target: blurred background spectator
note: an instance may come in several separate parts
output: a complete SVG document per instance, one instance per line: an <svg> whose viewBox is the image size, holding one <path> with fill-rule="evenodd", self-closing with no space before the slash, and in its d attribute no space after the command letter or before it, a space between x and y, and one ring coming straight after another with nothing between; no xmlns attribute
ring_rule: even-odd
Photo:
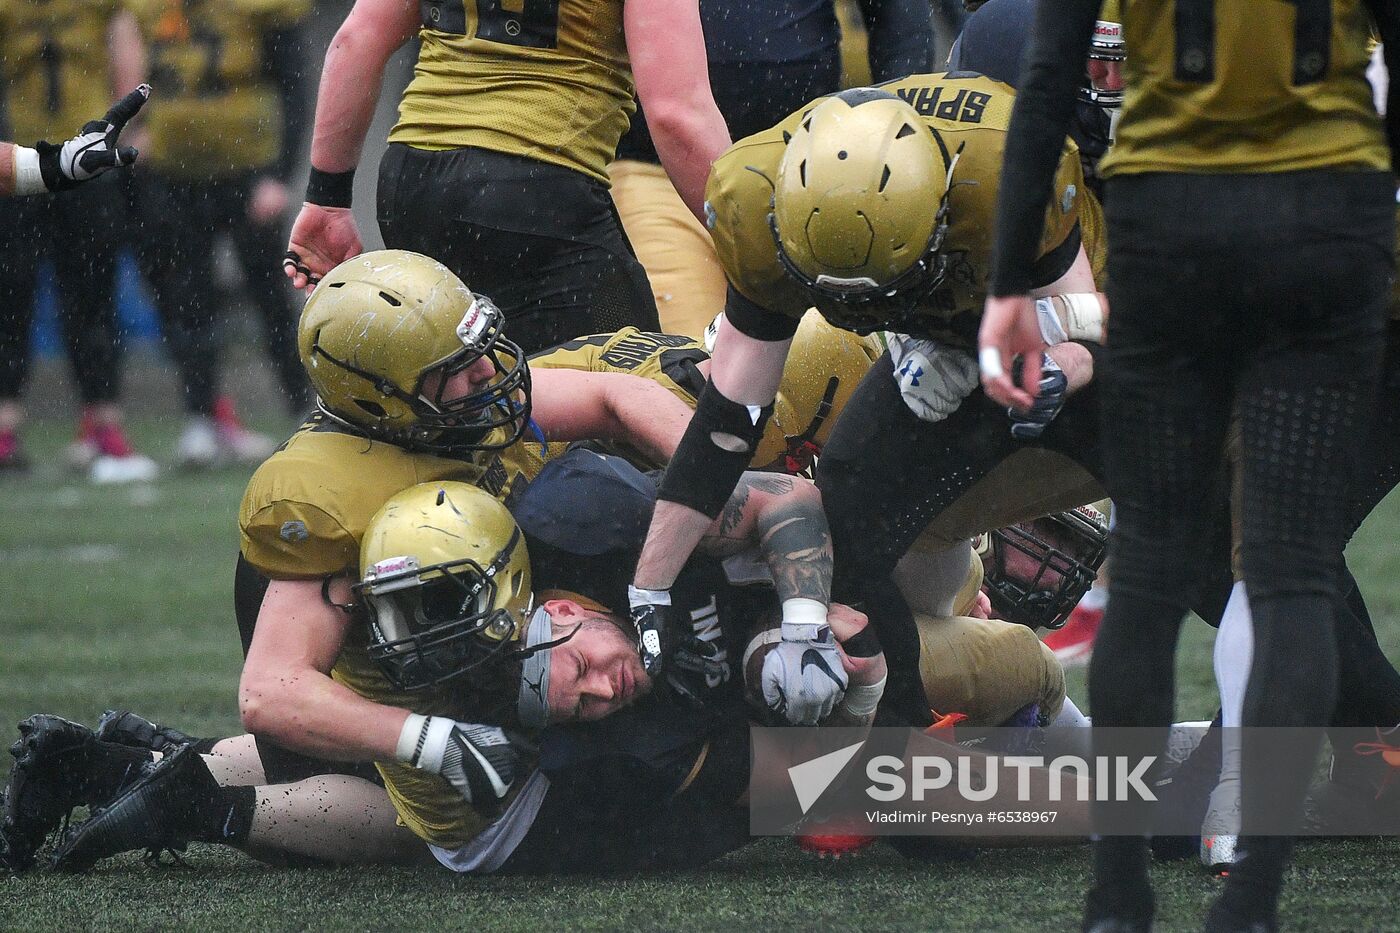
<svg viewBox="0 0 1400 933"><path fill-rule="evenodd" d="M140 172L133 173L141 235L136 244L140 265L153 292L171 356L180 372L187 420L176 447L176 462L185 467L209 467L222 460L256 464L271 453L277 442L242 426L230 397L218 393L223 343L223 303L215 287L215 236L226 233L241 270L248 297L262 319L266 348L287 405L294 415L309 408L308 387L295 349L296 308L280 267L284 220L289 206L288 179L296 167L305 134L307 53L299 29L311 11L310 0L129 0L149 49L151 83L158 89L147 117Z"/></svg>
<svg viewBox="0 0 1400 933"><path fill-rule="evenodd" d="M23 470L29 465L18 435L25 414L21 402L30 367L30 329L40 262L51 261L58 300L58 320L82 407L76 438L67 449L68 462L101 481L118 482L152 479L156 471L154 462L134 451L123 430L119 401L123 357L114 303L117 250L129 234L117 177L107 176L59 197L41 195L7 202L5 223L0 224L0 470ZM10 137L61 140L145 78L144 50L133 17L114 0L0 0L0 84Z"/></svg>

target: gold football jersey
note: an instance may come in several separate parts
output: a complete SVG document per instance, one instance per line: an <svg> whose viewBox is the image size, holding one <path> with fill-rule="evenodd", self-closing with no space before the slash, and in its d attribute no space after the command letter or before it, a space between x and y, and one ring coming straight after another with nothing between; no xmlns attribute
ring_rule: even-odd
<svg viewBox="0 0 1400 933"><path fill-rule="evenodd" d="M139 21L149 48L151 79L156 91L145 115L152 139L142 161L175 177L204 178L267 168L277 160L282 144L281 96L264 69L263 38L266 31L290 28L310 13L311 0L126 0Z"/></svg>
<svg viewBox="0 0 1400 933"><path fill-rule="evenodd" d="M630 67L623 33L622 0L421 0L424 25L415 76L405 92L390 140L429 150L475 147L514 154L580 171L606 184L606 168L635 108Z"/></svg>
<svg viewBox="0 0 1400 933"><path fill-rule="evenodd" d="M1108 252L1106 220L1102 204L1092 191L1086 188L1082 193L1080 216L1081 241L1089 261L1097 288L1101 291L1105 289L1107 281L1107 258Z"/></svg>
<svg viewBox="0 0 1400 933"><path fill-rule="evenodd" d="M709 222L717 252L731 284L745 297L767 310L799 319L813 305L834 325L863 334L886 329L942 340L959 347L973 348L985 298L1002 153L1015 95L1007 85L976 74L929 74L912 76L880 86L910 103L934 132L948 158L963 148L953 178L948 231L943 250L951 259L945 283L927 299L893 319L872 320L866 311L812 295L786 274L778 258L769 222L775 178L788 136L816 101L771 128L736 142L714 165L707 187ZM1041 244L1041 256L1067 243L1079 220L1084 183L1076 147L1067 141L1056 176L1053 203L1048 207Z"/></svg>
<svg viewBox="0 0 1400 933"><path fill-rule="evenodd" d="M1386 170L1391 162L1365 73L1369 56L1370 24L1363 0L1124 0L1126 96L1115 143L1099 166L1102 176L1149 172L1220 173L1280 172L1324 168Z"/></svg>
<svg viewBox="0 0 1400 933"><path fill-rule="evenodd" d="M532 480L544 462L540 443L524 440L503 451L482 454L479 461L458 460L418 453L342 431L337 424L317 414L304 424L282 447L260 466L248 483L240 508L239 519L242 555L259 572L272 579L315 579L352 571L358 566L360 541L370 519L392 495L417 483L447 480L476 484L504 501L518 484Z"/></svg>
<svg viewBox="0 0 1400 933"><path fill-rule="evenodd" d="M103 116L114 96L109 73L108 26L121 7L120 0L0 0L0 78L3 82L3 101L15 141L27 145L44 138L55 143L72 136L85 123Z"/></svg>

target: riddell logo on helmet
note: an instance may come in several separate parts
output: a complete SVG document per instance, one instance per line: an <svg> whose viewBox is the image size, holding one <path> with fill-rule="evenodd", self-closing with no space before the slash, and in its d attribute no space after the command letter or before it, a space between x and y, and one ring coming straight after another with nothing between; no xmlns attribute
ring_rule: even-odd
<svg viewBox="0 0 1400 933"><path fill-rule="evenodd" d="M482 307L481 300L477 299L473 301L456 329L457 336L466 346L476 346L480 344L482 336L489 326L491 317L487 310Z"/></svg>
<svg viewBox="0 0 1400 933"><path fill-rule="evenodd" d="M1122 24L1113 22L1099 21L1095 24L1094 39L1121 41L1123 37L1123 29Z"/></svg>

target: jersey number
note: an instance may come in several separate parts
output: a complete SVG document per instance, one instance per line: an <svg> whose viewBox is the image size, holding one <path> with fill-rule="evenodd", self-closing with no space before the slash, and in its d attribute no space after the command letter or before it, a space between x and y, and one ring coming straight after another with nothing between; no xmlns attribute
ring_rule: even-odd
<svg viewBox="0 0 1400 933"><path fill-rule="evenodd" d="M1175 15L1175 35L1176 41L1175 78L1181 81L1197 83L1211 83L1215 76L1215 0L1176 0ZM1305 85L1321 81L1329 68L1332 24L1332 0L1290 0L1296 8L1293 79L1293 85Z"/></svg>
<svg viewBox="0 0 1400 933"><path fill-rule="evenodd" d="M420 0L420 18L426 29L464 36L467 31L466 3L475 5L477 24L475 38L514 46L552 49L558 46L558 16L559 0Z"/></svg>

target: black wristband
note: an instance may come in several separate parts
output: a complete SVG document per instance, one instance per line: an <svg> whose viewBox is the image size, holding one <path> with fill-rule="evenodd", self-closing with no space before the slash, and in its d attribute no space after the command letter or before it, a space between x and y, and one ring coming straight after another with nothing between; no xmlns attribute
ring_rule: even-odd
<svg viewBox="0 0 1400 933"><path fill-rule="evenodd" d="M842 648L849 657L856 658L869 658L881 653L882 649L879 639L875 632L873 625L867 624L865 628L849 639L839 642Z"/></svg>
<svg viewBox="0 0 1400 933"><path fill-rule="evenodd" d="M340 208L350 208L352 204L354 169L343 172L334 173L321 171L313 166L310 170L306 191L305 200L309 203L325 207Z"/></svg>

